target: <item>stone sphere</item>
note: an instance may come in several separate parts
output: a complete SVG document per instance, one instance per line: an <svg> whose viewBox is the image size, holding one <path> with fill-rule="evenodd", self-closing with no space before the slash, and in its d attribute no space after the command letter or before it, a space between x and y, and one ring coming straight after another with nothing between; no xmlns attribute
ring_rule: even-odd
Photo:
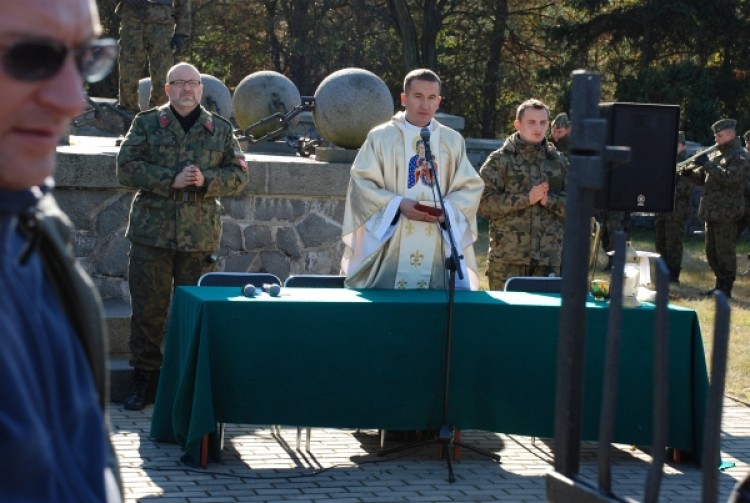
<svg viewBox="0 0 750 503"><path fill-rule="evenodd" d="M299 91L292 81L282 74L272 71L260 71L251 74L242 79L235 89L232 101L232 111L238 126L243 130L249 126L277 112L283 115L301 104L301 97ZM276 129L281 125L277 122L272 122L249 133L258 138ZM295 128L299 119L299 114L290 123L290 128Z"/></svg>
<svg viewBox="0 0 750 503"><path fill-rule="evenodd" d="M346 68L333 73L323 80L315 92L315 107L312 115L316 128L321 137L333 144L344 148L357 149L364 143L368 133L372 128L389 120L394 114L393 100L387 86L378 76L366 70L357 68Z"/></svg>
<svg viewBox="0 0 750 503"><path fill-rule="evenodd" d="M229 120L232 111L231 107L232 101L232 96L227 86L220 79L208 74L201 74L201 80L203 87L203 93L201 103L207 110L216 113Z"/></svg>
<svg viewBox="0 0 750 503"><path fill-rule="evenodd" d="M201 103L207 110L217 113L223 117L229 119L231 112L231 103L232 99L231 94L227 86L214 76L206 74L201 74L201 80L203 87L203 91ZM148 77L139 80L139 87L138 91L139 101L139 106L142 111L149 109L149 99L151 88L151 79Z"/></svg>

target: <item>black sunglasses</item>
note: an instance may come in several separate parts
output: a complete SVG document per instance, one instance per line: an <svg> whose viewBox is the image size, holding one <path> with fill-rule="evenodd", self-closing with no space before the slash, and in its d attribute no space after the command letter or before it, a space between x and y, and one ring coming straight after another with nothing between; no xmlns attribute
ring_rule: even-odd
<svg viewBox="0 0 750 503"><path fill-rule="evenodd" d="M7 74L21 81L40 81L49 79L58 73L63 66L68 53L72 52L78 69L82 77L89 82L97 82L106 76L111 69L117 57L118 52L117 43L113 38L94 40L76 49L72 49L58 42L50 40L29 40L17 42L0 51L2 58L2 67Z"/></svg>

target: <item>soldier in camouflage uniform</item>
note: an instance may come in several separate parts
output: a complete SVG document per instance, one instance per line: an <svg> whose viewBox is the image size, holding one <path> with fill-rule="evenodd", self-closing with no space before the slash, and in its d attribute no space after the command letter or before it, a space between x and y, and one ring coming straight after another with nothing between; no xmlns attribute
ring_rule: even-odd
<svg viewBox="0 0 750 503"><path fill-rule="evenodd" d="M708 262L716 277L715 286L703 294L711 295L718 290L730 298L737 271L736 249L737 221L743 216L745 207L744 191L750 170L748 153L742 146L736 134L736 121L732 119L722 119L711 125L718 149L709 155L705 154L699 155L687 168L693 170L692 175L688 175L705 188L700 202L698 215L706 224L705 250Z"/></svg>
<svg viewBox="0 0 750 503"><path fill-rule="evenodd" d="M139 80L144 77L144 68L148 65L152 85L149 102L150 108L167 103L167 97L164 92L165 76L175 61L173 50L180 52L191 32L190 0L123 0L115 7L115 13L121 18L119 46L119 92L118 107L134 114L139 112L138 92Z"/></svg>
<svg viewBox="0 0 750 503"><path fill-rule="evenodd" d="M509 276L541 276L560 275L564 215L565 211L565 188L568 162L545 137L549 124L549 108L540 100L527 100L518 107L514 124L517 132L510 136L502 147L491 154L480 169L480 174L485 184L478 212L489 220L489 245L487 274L489 278L489 285L492 290L501 290Z"/></svg>
<svg viewBox="0 0 750 503"><path fill-rule="evenodd" d="M696 184L689 176L677 176L675 189L674 208L672 212L665 212L657 214L655 220L655 244L656 250L663 258L669 270L671 283L679 283L679 279L683 254L683 241L685 233L685 223L688 218L692 196ZM681 131L678 133L677 154L677 161L681 162L687 158L685 133Z"/></svg>
<svg viewBox="0 0 750 503"><path fill-rule="evenodd" d="M568 118L567 114L563 113L559 113L553 120L551 126L550 140L555 146L558 151L559 152L567 156L569 152L570 134L572 129L572 125Z"/></svg>
<svg viewBox="0 0 750 503"><path fill-rule="evenodd" d="M745 212L742 218L738 222L737 238L740 239L742 234L746 229L750 234L750 175L745 185L744 195L745 203ZM750 129L744 133L745 149L750 151ZM750 275L750 270L746 270L741 274L746 275ZM750 254L748 254L747 259L750 260Z"/></svg>
<svg viewBox="0 0 750 503"><path fill-rule="evenodd" d="M738 222L738 231L737 236L739 240L741 234L747 229L750 233L750 177L746 183L744 192L745 204L745 211L743 217ZM750 146L750 130L744 133L745 148L747 151Z"/></svg>
<svg viewBox="0 0 750 503"><path fill-rule="evenodd" d="M202 274L214 269L215 255L219 247L221 234L221 207L219 196L241 194L247 182L247 167L230 122L200 106L202 87L198 70L190 64L182 63L170 69L166 88L169 104L138 114L122 144L117 160L117 176L122 185L138 189L133 202L126 236L132 241L128 276L132 305L131 330L131 364L135 369L133 387L125 402L126 410L139 410L152 401L162 357L161 346L172 288L181 285L195 285Z"/></svg>

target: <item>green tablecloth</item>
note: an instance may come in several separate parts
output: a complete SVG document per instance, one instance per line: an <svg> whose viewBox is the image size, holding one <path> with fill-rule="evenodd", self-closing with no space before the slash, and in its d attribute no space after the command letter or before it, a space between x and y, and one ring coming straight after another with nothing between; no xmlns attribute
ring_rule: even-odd
<svg viewBox="0 0 750 503"><path fill-rule="evenodd" d="M251 299L241 295L239 288L209 287L179 287L175 295L151 429L153 439L178 442L187 453L186 461L198 461L201 437L216 430L216 422L408 430L437 428L442 423L447 306L447 292L331 289L283 289L280 298L263 294ZM560 300L558 296L512 292L456 292L454 314L448 423L458 428L549 437L553 435ZM669 307L669 446L695 453L700 452L708 381L698 319L693 310ZM651 444L654 308L649 304L623 312L622 352L615 441L639 445ZM608 306L603 302L588 302L583 439L595 440L597 436Z"/></svg>

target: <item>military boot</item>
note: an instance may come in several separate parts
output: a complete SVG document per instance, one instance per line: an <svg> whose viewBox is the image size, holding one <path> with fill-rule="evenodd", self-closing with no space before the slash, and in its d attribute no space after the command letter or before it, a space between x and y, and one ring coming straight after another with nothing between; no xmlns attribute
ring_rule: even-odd
<svg viewBox="0 0 750 503"><path fill-rule="evenodd" d="M713 295L715 291L721 289L720 286L720 281L717 277L715 281L715 285L712 289L705 291L701 292L700 295L708 297Z"/></svg>
<svg viewBox="0 0 750 503"><path fill-rule="evenodd" d="M134 370L133 384L130 391L124 402L124 410L143 410L148 404L153 403L159 376L159 371L148 371L137 369Z"/></svg>
<svg viewBox="0 0 750 503"><path fill-rule="evenodd" d="M679 284L679 278L681 270L681 268L677 268L673 269L669 269L670 276L669 281L672 283Z"/></svg>
<svg viewBox="0 0 750 503"><path fill-rule="evenodd" d="M720 285L719 289L723 292L728 299L730 299L734 281L734 278L727 278L720 281Z"/></svg>

